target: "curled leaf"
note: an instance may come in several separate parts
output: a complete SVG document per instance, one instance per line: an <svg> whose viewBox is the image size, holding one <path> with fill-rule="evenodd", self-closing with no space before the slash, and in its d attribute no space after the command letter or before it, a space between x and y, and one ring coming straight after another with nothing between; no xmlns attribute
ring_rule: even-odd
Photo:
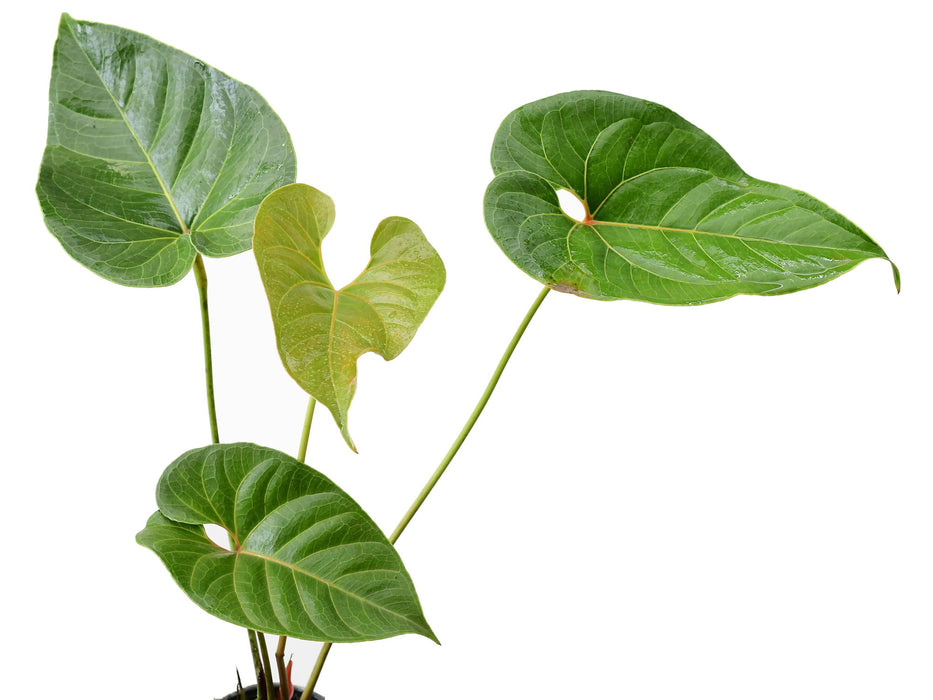
<svg viewBox="0 0 933 700"><path fill-rule="evenodd" d="M365 270L352 282L337 290L325 273L320 245L334 222L334 204L328 196L308 185L296 184L279 189L267 197L257 213L253 248L271 309L279 353L288 372L302 388L330 409L347 443L355 450L347 427L348 409L356 387L357 359L365 352L376 352L388 361L397 356L409 343L445 284L445 269L440 258L416 224L402 217L389 217L379 224L371 242L371 258Z"/></svg>

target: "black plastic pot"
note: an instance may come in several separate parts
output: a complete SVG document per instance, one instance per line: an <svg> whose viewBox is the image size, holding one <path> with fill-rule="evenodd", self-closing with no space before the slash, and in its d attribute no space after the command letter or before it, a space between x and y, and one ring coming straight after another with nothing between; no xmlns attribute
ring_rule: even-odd
<svg viewBox="0 0 933 700"><path fill-rule="evenodd" d="M245 696L248 700L256 700L258 696L257 685L252 685L244 688ZM224 697L223 700L240 700L240 695L236 691ZM299 700L303 689L295 687L291 700ZM312 700L324 700L324 697L315 692L316 693L312 693Z"/></svg>

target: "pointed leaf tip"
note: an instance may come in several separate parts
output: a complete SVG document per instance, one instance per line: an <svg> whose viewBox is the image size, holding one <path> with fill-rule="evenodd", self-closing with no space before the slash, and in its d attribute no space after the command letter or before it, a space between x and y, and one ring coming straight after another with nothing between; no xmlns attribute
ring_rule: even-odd
<svg viewBox="0 0 933 700"><path fill-rule="evenodd" d="M326 275L320 247L334 220L333 203L325 194L305 184L293 184L273 192L263 202L257 214L254 229L253 248L270 306L280 356L287 371L306 392L328 407L350 449L357 451L348 431L348 411L355 390L358 358L366 352L375 352L387 360L393 359L408 345L443 288L447 276L442 260L415 223L402 217L390 217L379 223L371 241L371 260L356 280L337 290Z"/></svg>
<svg viewBox="0 0 933 700"><path fill-rule="evenodd" d="M356 446L349 433L348 426L345 424L341 426L341 433L346 442L348 446L353 452L358 454L358 450Z"/></svg>

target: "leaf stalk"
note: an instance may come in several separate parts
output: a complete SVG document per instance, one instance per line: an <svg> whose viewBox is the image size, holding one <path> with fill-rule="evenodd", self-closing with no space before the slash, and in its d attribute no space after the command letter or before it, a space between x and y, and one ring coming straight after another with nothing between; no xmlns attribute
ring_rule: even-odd
<svg viewBox="0 0 933 700"><path fill-rule="evenodd" d="M193 267L199 295L201 313L207 401L212 443L219 444L219 433L214 390L208 296L208 284L205 266L200 253L196 255ZM264 695L273 700L273 680L268 650L264 635L248 629L251 652L257 671L257 685L265 689ZM231 535L231 549L237 547Z"/></svg>
<svg viewBox="0 0 933 700"><path fill-rule="evenodd" d="M300 462L306 462L307 451L308 447L310 431L316 403L315 397L310 397L307 408L297 458Z"/></svg>
<svg viewBox="0 0 933 700"><path fill-rule="evenodd" d="M257 679L257 697L261 700L268 700L265 685L265 675L258 645L257 634L255 630L247 629L248 636Z"/></svg>
<svg viewBox="0 0 933 700"><path fill-rule="evenodd" d="M269 700L275 700L276 696L274 686L274 680L272 672L272 667L264 633L257 631L256 635L258 640L265 678L266 693Z"/></svg>
<svg viewBox="0 0 933 700"><path fill-rule="evenodd" d="M483 393L470 416L439 465L388 539L391 544L395 543L416 514L441 478L471 431L488 402L506 366L529 324L551 288L545 286L536 298L517 329L501 358ZM323 645L314 668L300 700L310 699L332 645L328 642Z"/></svg>
<svg viewBox="0 0 933 700"><path fill-rule="evenodd" d="M332 642L326 642L322 647L311 674L308 682L301 695L299 700L310 700L313 696L313 692L320 675L325 662L332 646Z"/></svg>
<svg viewBox="0 0 933 700"><path fill-rule="evenodd" d="M306 462L307 451L309 442L310 431L317 399L311 396L308 403L301 436L297 459L302 462ZM283 635L279 637L275 656L279 678L279 698L286 700L284 696L287 691L283 690L288 683L288 676L284 659L287 640L287 636Z"/></svg>
<svg viewBox="0 0 933 700"><path fill-rule="evenodd" d="M276 663L279 680L279 687L278 696L279 700L291 700L290 697L287 697L288 675L284 658L286 649L287 637L283 635L279 637L278 643L275 654Z"/></svg>
<svg viewBox="0 0 933 700"><path fill-rule="evenodd" d="M529 309L501 358L479 401L442 461L388 539L390 543L394 544L411 521L440 479L469 434L489 400L506 366L525 331L550 289L545 286Z"/></svg>
<svg viewBox="0 0 933 700"><path fill-rule="evenodd" d="M198 288L201 313L206 385L208 412L212 439L212 443L217 445L220 441L214 394L214 388L212 362L211 337L209 315L207 289L207 277L202 255L197 253L194 263L194 273Z"/></svg>

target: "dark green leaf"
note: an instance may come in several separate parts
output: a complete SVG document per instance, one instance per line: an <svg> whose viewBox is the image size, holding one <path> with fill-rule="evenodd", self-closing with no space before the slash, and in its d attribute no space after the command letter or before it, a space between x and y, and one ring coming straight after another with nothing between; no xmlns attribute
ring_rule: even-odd
<svg viewBox="0 0 933 700"><path fill-rule="evenodd" d="M214 257L231 255L249 249L255 212L263 197L275 188L295 180L295 157L286 127L257 92L188 55L141 34L112 26L79 21L63 14L55 47L50 87L48 140L36 189L48 228L74 258L104 278L130 286L165 286L185 277L197 252Z"/></svg>
<svg viewBox="0 0 933 700"><path fill-rule="evenodd" d="M493 141L492 164L496 175L485 196L486 225L501 248L527 274L555 289L597 299L632 299L664 304L702 304L742 294L776 295L821 285L869 258L888 259L883 250L851 221L805 193L749 177L713 139L669 110L654 103L606 92L573 92L547 98L519 108L506 118ZM578 197L586 211L579 222L562 211L556 191L565 189ZM893 264L896 287L900 278Z"/></svg>
<svg viewBox="0 0 933 700"><path fill-rule="evenodd" d="M437 641L424 618L410 578L397 552L359 505L323 475L283 453L255 445L244 443L204 447L184 454L167 468L157 487L158 508L136 540L160 556L178 584L192 600L209 613L235 624L269 633L313 640L339 642L364 641L415 632ZM233 552L209 540L202 525L210 522L226 529L233 541Z"/></svg>
<svg viewBox="0 0 933 700"><path fill-rule="evenodd" d="M347 427L348 409L356 387L356 360L370 350L389 360L397 356L408 344L444 286L446 272L439 256L412 220L390 216L379 224L371 242L371 259L365 270L352 282L337 291L324 271L320 245L334 222L334 204L328 196L307 185L295 184L278 189L263 201L255 222L254 250L271 308L280 356L289 374L311 395L329 408L349 445L354 448Z"/></svg>

